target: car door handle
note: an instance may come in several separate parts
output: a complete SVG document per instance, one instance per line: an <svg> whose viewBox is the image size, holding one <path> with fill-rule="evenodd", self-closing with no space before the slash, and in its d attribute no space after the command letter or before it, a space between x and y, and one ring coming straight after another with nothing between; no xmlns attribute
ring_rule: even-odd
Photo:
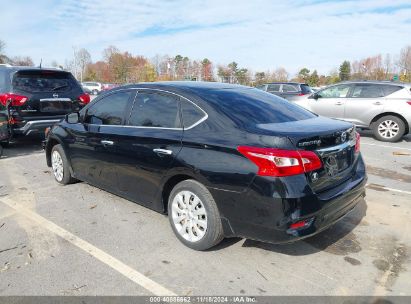
<svg viewBox="0 0 411 304"><path fill-rule="evenodd" d="M173 151L170 150L157 148L158 149L153 149L154 152L158 154L168 155L172 155Z"/></svg>
<svg viewBox="0 0 411 304"><path fill-rule="evenodd" d="M336 105L344 105L342 104L344 103L339 101L334 104Z"/></svg>
<svg viewBox="0 0 411 304"><path fill-rule="evenodd" d="M383 104L379 101L377 101L372 104L376 105L381 105Z"/></svg>
<svg viewBox="0 0 411 304"><path fill-rule="evenodd" d="M105 140L101 140L101 144L103 144L105 146L110 146L114 145L114 142L113 141Z"/></svg>

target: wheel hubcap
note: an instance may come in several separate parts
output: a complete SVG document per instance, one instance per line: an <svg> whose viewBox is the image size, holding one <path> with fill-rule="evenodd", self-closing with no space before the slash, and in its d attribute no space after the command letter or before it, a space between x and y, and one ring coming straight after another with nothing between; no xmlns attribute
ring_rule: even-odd
<svg viewBox="0 0 411 304"><path fill-rule="evenodd" d="M186 240L192 242L196 242L202 239L206 233L207 227L207 214L203 204L199 197L193 193L189 191L180 191L174 198L172 202L172 214L171 214L174 225L178 233Z"/></svg>
<svg viewBox="0 0 411 304"><path fill-rule="evenodd" d="M390 120L386 120L386 121L381 122L378 127L378 132L382 137L387 138L391 138L395 137L398 133L399 132L399 128L398 124L394 121Z"/></svg>
<svg viewBox="0 0 411 304"><path fill-rule="evenodd" d="M55 177L59 182L62 181L64 172L63 169L63 162L61 156L58 151L53 151L52 156L52 166L53 172Z"/></svg>

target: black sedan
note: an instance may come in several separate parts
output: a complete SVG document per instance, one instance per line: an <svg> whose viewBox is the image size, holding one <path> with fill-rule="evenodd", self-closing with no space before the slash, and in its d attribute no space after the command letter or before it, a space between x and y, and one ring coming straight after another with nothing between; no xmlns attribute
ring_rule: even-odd
<svg viewBox="0 0 411 304"><path fill-rule="evenodd" d="M48 132L45 145L47 164L52 167L56 182L67 184L80 180L131 200L162 213L168 213L171 226L179 240L189 247L198 250L204 250L217 244L225 237L239 236L274 243L290 242L312 235L330 226L354 208L365 193L366 171L359 149L359 136L352 124L318 116L269 93L243 86L214 83L188 82L161 82L157 83L144 83L120 87L98 97L79 112L70 114Z"/></svg>

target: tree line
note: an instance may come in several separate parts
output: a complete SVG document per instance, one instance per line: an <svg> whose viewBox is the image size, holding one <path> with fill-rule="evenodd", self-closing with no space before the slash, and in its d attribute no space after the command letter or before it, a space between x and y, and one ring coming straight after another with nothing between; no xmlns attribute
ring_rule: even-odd
<svg viewBox="0 0 411 304"><path fill-rule="evenodd" d="M389 54L384 55L380 54L353 61L344 60L339 67L332 70L326 75L320 74L315 70L311 71L305 67L301 68L296 75L292 76L284 67L279 67L272 70L260 71L254 71L246 67L241 67L236 61L226 64L215 65L209 58L193 59L179 54L175 56L157 55L152 58L147 58L141 55L135 55L127 51L122 51L114 46L110 46L103 50L101 59L93 62L90 53L84 48L73 48L73 54L71 59L67 60L62 65L53 60L51 66L71 71L79 81L97 81L105 83L116 83L120 84L138 82L145 82L171 80L185 80L216 81L254 86L269 82L284 81L292 81L305 82L312 86L322 86L348 80L395 80L411 82L411 45L403 48L398 55L394 57ZM5 43L0 39L0 63L6 63L25 66L35 66L30 56L19 56L9 57L4 54Z"/></svg>

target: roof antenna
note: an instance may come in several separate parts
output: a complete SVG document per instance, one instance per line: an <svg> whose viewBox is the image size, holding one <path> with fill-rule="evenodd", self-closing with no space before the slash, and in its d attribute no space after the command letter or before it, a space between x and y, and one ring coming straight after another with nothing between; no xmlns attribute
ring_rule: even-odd
<svg viewBox="0 0 411 304"><path fill-rule="evenodd" d="M39 67L41 70L42 66L42 57L40 63Z"/></svg>

